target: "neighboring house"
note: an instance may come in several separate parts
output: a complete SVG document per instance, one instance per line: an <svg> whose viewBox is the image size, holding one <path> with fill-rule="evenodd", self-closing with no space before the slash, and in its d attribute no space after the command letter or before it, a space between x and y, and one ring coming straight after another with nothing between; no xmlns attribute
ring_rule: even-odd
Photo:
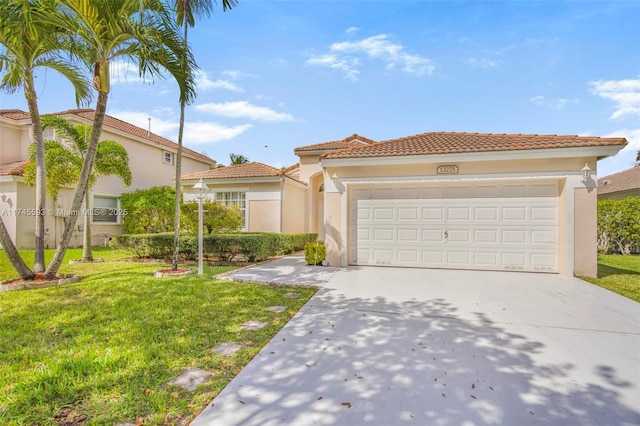
<svg viewBox="0 0 640 426"><path fill-rule="evenodd" d="M104 208L105 215L93 216L92 229L93 244L104 244L103 236L117 235L122 232L122 217L118 213L120 208L118 197L121 193L143 188L164 185L174 186L176 144L167 139L141 128L107 115L102 129L101 140L110 139L122 143L129 155L129 166L132 172L132 184L127 189L117 177L111 176L98 179L90 192L93 208ZM0 110L0 212L11 236L18 248L33 248L35 219L28 212L35 207L35 189L25 184L22 175L28 156L28 149L32 142L30 114L19 110ZM47 199L46 234L46 245L54 247L62 233L64 217L70 208L75 188L64 188L55 203ZM184 147L182 169L186 173L207 170L216 163L213 159ZM77 109L55 113L74 123L85 123L91 125L94 117L94 111L90 109ZM82 245L82 220L78 220L71 242L72 246ZM53 129L46 129L45 139L60 139Z"/></svg>
<svg viewBox="0 0 640 426"><path fill-rule="evenodd" d="M640 165L626 170L603 177L598 179L598 199L623 199L629 197L640 197Z"/></svg>
<svg viewBox="0 0 640 426"><path fill-rule="evenodd" d="M276 230L317 233L326 244L329 265L369 265L542 272L595 276L597 272L596 229L596 164L599 159L615 154L626 145L626 139L571 136L435 132L378 142L354 134L342 140L299 147L294 150L301 162L286 172L260 165L273 173L266 176L251 172L237 176L223 174L237 169L231 167L185 177L192 181L185 184L186 193L200 176L217 193L234 193L238 199L262 201L269 197L271 204L245 203L246 227L248 231ZM303 207L287 207L289 202L300 206L299 194L291 196L278 188L290 181L305 193ZM583 182L581 172L586 162L592 174ZM257 190L258 185L274 185L268 190ZM305 219L289 223L292 217ZM251 218L256 216L262 220L254 222Z"/></svg>
<svg viewBox="0 0 640 426"><path fill-rule="evenodd" d="M183 197L185 202L196 201L196 195L192 189L193 185L202 178L208 186L207 199L212 200L231 207L237 206L244 219L243 230L251 232L279 232L286 233L305 232L305 200L307 185L299 180L299 166L295 165L284 170L280 170L258 162L252 162L182 175L183 186L192 188L186 190Z"/></svg>

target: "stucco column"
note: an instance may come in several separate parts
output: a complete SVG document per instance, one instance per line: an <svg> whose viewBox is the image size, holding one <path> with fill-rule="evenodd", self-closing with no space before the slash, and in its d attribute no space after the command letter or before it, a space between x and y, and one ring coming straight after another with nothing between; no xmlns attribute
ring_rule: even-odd
<svg viewBox="0 0 640 426"><path fill-rule="evenodd" d="M596 188L592 187L574 188L574 245L575 249L574 254L574 274L580 276L593 277L597 277L597 193Z"/></svg>

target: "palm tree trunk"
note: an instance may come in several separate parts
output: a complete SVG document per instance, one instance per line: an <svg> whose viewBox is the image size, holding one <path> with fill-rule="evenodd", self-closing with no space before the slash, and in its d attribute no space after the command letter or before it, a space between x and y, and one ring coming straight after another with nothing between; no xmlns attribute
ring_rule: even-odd
<svg viewBox="0 0 640 426"><path fill-rule="evenodd" d="M91 244L92 246L91 233L91 221L92 217L90 213L90 208L92 211L90 204L90 194L87 189L85 196L85 209L83 219L83 247L82 262L91 262L93 261Z"/></svg>
<svg viewBox="0 0 640 426"><path fill-rule="evenodd" d="M181 171L182 151L184 127L185 115L185 100L180 100L180 118L178 138L178 145L176 157L175 174L175 203L174 226L174 236L172 262L172 270L176 271L178 267L179 246L180 226L181 190ZM186 49L188 45L187 40L188 28L187 21L185 18L184 25L184 45Z"/></svg>
<svg viewBox="0 0 640 426"><path fill-rule="evenodd" d="M14 244L1 217L0 218L0 242L7 258L15 270L23 280L31 280L36 276L28 267L21 257Z"/></svg>
<svg viewBox="0 0 640 426"><path fill-rule="evenodd" d="M42 129L36 96L34 88L33 73L28 73L25 77L25 93L31 118L33 135L35 147L36 177L35 187L36 191L35 202L36 215L35 216L35 253L34 272L43 272L45 268L44 252L46 195L46 172L44 143Z"/></svg>
<svg viewBox="0 0 640 426"><path fill-rule="evenodd" d="M108 96L108 92L99 91L93 125L93 130L90 141L85 154L85 159L72 203L71 210L77 213L80 209L86 192L88 188L89 179L94 163L103 122L106 111ZM77 215L71 215L65 218L64 224L65 224L61 240L57 247L56 252L50 264L45 272L45 276L50 278L55 276L63 260L77 220Z"/></svg>

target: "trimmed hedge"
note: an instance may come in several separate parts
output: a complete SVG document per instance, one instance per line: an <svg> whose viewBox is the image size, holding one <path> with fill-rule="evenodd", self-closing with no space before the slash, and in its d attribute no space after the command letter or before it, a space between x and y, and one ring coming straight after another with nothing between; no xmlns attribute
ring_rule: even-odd
<svg viewBox="0 0 640 426"><path fill-rule="evenodd" d="M242 255L249 262L261 261L275 255L287 254L304 249L305 245L308 241L315 241L317 234L287 234L265 233L239 233L237 234L212 234L203 236L203 253L205 257L218 259L222 261L233 261L238 255ZM111 246L115 248L128 249L135 258L147 258L164 259L172 257L173 233L159 233L157 234L125 234L114 237L111 241ZM197 258L197 236L189 234L180 236L179 251L182 258L188 260L193 260Z"/></svg>

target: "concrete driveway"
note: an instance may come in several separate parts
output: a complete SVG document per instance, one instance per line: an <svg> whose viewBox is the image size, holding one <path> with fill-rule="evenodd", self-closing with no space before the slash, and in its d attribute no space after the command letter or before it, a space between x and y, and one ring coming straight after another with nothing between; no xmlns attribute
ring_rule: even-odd
<svg viewBox="0 0 640 426"><path fill-rule="evenodd" d="M542 274L361 267L332 271L329 277L321 268L304 267L299 259L300 268L319 271L321 289L196 419L191 425L297 425L474 425L481 424L640 425L640 304L574 278ZM277 263L243 271L262 276L258 281L273 281L269 272Z"/></svg>

